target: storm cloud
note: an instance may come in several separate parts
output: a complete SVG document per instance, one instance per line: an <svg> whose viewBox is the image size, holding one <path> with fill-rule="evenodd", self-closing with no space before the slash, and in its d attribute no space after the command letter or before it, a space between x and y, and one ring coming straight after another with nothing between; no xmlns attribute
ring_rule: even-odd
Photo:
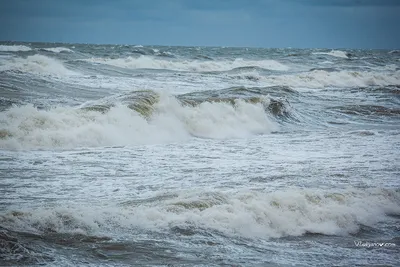
<svg viewBox="0 0 400 267"><path fill-rule="evenodd" d="M400 47L400 37L397 32L400 24L400 1L390 0L327 0L323 1L313 0L256 0L252 1L240 0L172 0L168 1L158 0L139 1L129 0L83 0L5 0L0 2L0 40L64 42L77 43L100 43L180 45L286 47L367 48L386 48L391 49Z"/></svg>

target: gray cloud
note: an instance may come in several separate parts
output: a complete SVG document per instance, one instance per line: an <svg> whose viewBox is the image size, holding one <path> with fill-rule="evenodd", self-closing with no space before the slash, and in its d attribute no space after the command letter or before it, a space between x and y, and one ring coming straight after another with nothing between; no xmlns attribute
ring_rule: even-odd
<svg viewBox="0 0 400 267"><path fill-rule="evenodd" d="M400 1L380 0L266 0L149 0L145 1L125 0L8 0L2 0L0 4L0 40L48 41L77 42L188 45L258 46L269 47L383 47L400 48L400 37L395 29L400 23Z"/></svg>

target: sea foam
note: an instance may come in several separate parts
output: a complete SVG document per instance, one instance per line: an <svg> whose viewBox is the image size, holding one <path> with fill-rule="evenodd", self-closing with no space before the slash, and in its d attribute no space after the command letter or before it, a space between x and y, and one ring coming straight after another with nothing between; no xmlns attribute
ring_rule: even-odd
<svg viewBox="0 0 400 267"><path fill-rule="evenodd" d="M0 66L0 71L12 71L14 70L26 73L40 74L45 75L55 75L59 76L66 75L73 75L78 73L68 69L64 66L62 62L54 58L49 57L42 55L36 54L25 58L18 57L16 58L12 58L5 64Z"/></svg>
<svg viewBox="0 0 400 267"><path fill-rule="evenodd" d="M197 106L184 106L175 98L171 96L162 96L154 106L154 110L151 115L145 117L124 105L117 105L104 112L66 107L60 107L47 110L39 110L30 105L15 107L0 113L1 134L0 147L7 149L54 148L64 148L127 145L175 142L186 140L192 136L203 138L237 138L267 133L277 129L276 125L265 111L262 103L251 104L241 100L236 100L234 104L204 102Z"/></svg>
<svg viewBox="0 0 400 267"><path fill-rule="evenodd" d="M315 52L312 54L319 55L326 55L334 57L343 58L348 59L349 58L348 53L347 53L343 51L337 50L333 50L329 52Z"/></svg>
<svg viewBox="0 0 400 267"><path fill-rule="evenodd" d="M206 72L211 71L228 71L236 68L249 67L257 67L270 70L283 71L287 71L289 67L275 60L247 60L243 59L227 60L214 61L210 60L206 61L194 60L184 60L180 61L172 60L160 59L149 56L143 56L137 57L131 57L114 59L100 58L96 58L86 59L90 62L110 65L123 68L136 69L161 69L181 71Z"/></svg>
<svg viewBox="0 0 400 267"><path fill-rule="evenodd" d="M13 52L24 51L28 51L33 50L30 47L22 45L0 45L0 52Z"/></svg>
<svg viewBox="0 0 400 267"><path fill-rule="evenodd" d="M253 80L261 83L266 86L273 86L277 85L282 86L287 86L295 88L309 88L313 89L334 87L335 88L351 88L360 87L377 86L400 85L400 71L387 72L369 71L336 71L314 70L297 74L273 75L267 76L263 76L256 72L243 72L245 73L230 75L234 78Z"/></svg>
<svg viewBox="0 0 400 267"><path fill-rule="evenodd" d="M51 48L43 48L43 50L55 53L69 52L73 52L74 51L68 48L62 47L53 47Z"/></svg>
<svg viewBox="0 0 400 267"><path fill-rule="evenodd" d="M206 192L194 189L190 191L178 191L173 194L153 197L151 202L141 201L141 204L129 205L129 201L122 205L112 205L85 208L86 205L79 204L50 208L29 209L1 215L0 224L13 230L28 231L40 234L52 233L105 234L110 234L109 227L115 232L124 234L140 230L146 230L163 232L173 229L191 229L191 231L217 231L227 235L251 238L277 238L285 236L299 236L309 233L315 233L327 235L346 235L358 233L361 224L372 227L389 214L400 214L399 202L400 198L399 192L383 189L369 189L365 190L349 189L340 191L313 189L290 189L283 191L276 191L272 193L251 191L244 189L233 192Z"/></svg>

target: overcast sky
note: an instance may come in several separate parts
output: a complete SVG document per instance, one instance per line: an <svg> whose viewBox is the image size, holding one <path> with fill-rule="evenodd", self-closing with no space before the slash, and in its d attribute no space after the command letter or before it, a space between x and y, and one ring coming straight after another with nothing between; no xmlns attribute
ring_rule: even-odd
<svg viewBox="0 0 400 267"><path fill-rule="evenodd" d="M84 43L173 45L216 46L277 47L320 48L379 48L396 49L400 48L400 0L140 0L0 0L0 40Z"/></svg>

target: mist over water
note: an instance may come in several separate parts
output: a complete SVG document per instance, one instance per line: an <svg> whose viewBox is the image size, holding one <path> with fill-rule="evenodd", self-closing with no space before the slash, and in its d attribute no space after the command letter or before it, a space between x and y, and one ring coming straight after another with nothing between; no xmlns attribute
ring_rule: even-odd
<svg viewBox="0 0 400 267"><path fill-rule="evenodd" d="M374 50L286 49L142 46L30 43L0 43L0 222L0 266L130 266L134 265L157 266L240 266L399 265L400 173L400 54L394 51ZM390 244L380 247L369 244Z"/></svg>

